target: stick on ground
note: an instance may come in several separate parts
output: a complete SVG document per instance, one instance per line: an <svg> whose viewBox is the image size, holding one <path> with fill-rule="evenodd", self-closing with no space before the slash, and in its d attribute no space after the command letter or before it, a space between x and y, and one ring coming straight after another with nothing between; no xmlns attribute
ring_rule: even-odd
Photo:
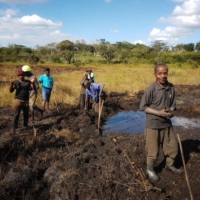
<svg viewBox="0 0 200 200"><path fill-rule="evenodd" d="M183 151L182 145L179 134L177 133L178 140L180 148L182 160L184 168L184 169L186 180L188 187L190 195L190 199L193 200L193 196L190 185L188 175L187 173L185 161Z"/></svg>

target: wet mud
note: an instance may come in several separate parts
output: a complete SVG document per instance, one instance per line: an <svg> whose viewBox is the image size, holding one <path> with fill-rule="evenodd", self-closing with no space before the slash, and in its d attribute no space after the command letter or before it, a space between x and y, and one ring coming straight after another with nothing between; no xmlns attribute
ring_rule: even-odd
<svg viewBox="0 0 200 200"><path fill-rule="evenodd" d="M131 199L165 200L190 199L190 195L184 173L179 175L166 170L163 156L161 148L156 165L156 171L161 180L152 183L145 175L146 168L145 139L144 134L138 131L128 133L120 132L116 134L111 132L104 135L102 129L98 130L98 115L92 110L85 112L81 112L78 107L71 107L68 105L62 105L59 109L53 108L51 113L45 113L43 117L36 113L37 119L34 123L30 122L28 129L23 128L21 120L19 128L15 136L10 136L10 131L13 112L11 108L0 108L0 199L11 200L54 200L58 199L81 200L125 200ZM200 192L199 188L200 176L200 131L198 127L188 128L179 125L174 127L174 131L180 135L182 142L186 167L193 197L196 200L200 199ZM101 118L101 127L103 127L110 118L121 112L137 112L143 91L129 97L128 94L110 93L104 105L103 112ZM193 118L198 120L200 112L200 86L176 86L177 98L177 106L176 117ZM183 164L180 152L175 161L176 167L183 169Z"/></svg>

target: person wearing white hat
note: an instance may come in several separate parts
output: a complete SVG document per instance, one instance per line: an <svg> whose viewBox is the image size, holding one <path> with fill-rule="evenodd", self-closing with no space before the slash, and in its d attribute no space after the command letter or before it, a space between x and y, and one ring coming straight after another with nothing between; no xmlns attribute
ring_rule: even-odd
<svg viewBox="0 0 200 200"><path fill-rule="evenodd" d="M96 82L95 81L95 77L94 74L91 69L90 69L86 70L86 71L88 75L88 80L89 78L92 83Z"/></svg>
<svg viewBox="0 0 200 200"><path fill-rule="evenodd" d="M31 72L31 67L28 65L24 65L23 67L22 65L22 70L25 74L27 78L28 76L28 80L32 80L30 79L34 78L34 83L35 87L34 87L35 89L30 90L29 97L29 108L31 112L31 116L30 121L34 121L35 113L34 115L34 110L36 110L40 112L41 116L43 115L43 110L37 106L36 106L35 102L36 104L37 95L38 95L39 83L36 76Z"/></svg>

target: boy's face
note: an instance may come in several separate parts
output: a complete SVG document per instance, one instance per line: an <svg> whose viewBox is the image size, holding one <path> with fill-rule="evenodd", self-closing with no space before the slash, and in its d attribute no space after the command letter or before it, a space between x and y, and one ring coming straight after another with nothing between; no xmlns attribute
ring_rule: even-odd
<svg viewBox="0 0 200 200"><path fill-rule="evenodd" d="M46 70L45 73L47 75L51 74L50 73L50 71Z"/></svg>
<svg viewBox="0 0 200 200"><path fill-rule="evenodd" d="M156 80L159 84L164 85L165 85L166 81L167 83L168 74L168 70L166 66L161 66L157 67L155 74Z"/></svg>
<svg viewBox="0 0 200 200"><path fill-rule="evenodd" d="M32 75L31 72L28 71L28 72L23 73L26 75L24 76L28 76L28 77Z"/></svg>
<svg viewBox="0 0 200 200"><path fill-rule="evenodd" d="M20 81L24 81L24 76L18 76L18 78Z"/></svg>

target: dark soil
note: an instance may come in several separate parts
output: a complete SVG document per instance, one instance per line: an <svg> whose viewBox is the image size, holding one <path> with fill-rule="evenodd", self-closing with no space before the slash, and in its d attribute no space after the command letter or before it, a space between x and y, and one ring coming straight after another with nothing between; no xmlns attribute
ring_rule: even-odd
<svg viewBox="0 0 200 200"><path fill-rule="evenodd" d="M122 133L117 135L111 134L104 137L97 128L98 115L91 110L88 112L80 112L79 107L72 107L65 105L59 107L59 112L54 108L51 114L46 114L30 125L29 129L19 128L15 136L9 136L12 120L12 109L8 108L0 108L0 199L11 200L95 200L131 200L136 199L169 200L183 200L190 199L190 195L185 176L185 174L178 175L164 169L165 165L161 149L156 165L156 171L161 179L155 183L148 180L145 174L146 168L145 139L143 134L134 134L136 135ZM180 134L183 148L185 161L193 198L195 200L200 199L200 192L199 188L200 178L200 143L199 128L187 130L182 127L174 127L175 132ZM200 113L200 86L176 86L177 96L177 104L178 110L176 114L178 116L193 118L198 117ZM137 111L143 93L142 91L132 96L128 96L127 94L111 93L105 103L101 119L101 125L112 116L121 111ZM175 162L176 167L183 169L183 165L180 152Z"/></svg>

